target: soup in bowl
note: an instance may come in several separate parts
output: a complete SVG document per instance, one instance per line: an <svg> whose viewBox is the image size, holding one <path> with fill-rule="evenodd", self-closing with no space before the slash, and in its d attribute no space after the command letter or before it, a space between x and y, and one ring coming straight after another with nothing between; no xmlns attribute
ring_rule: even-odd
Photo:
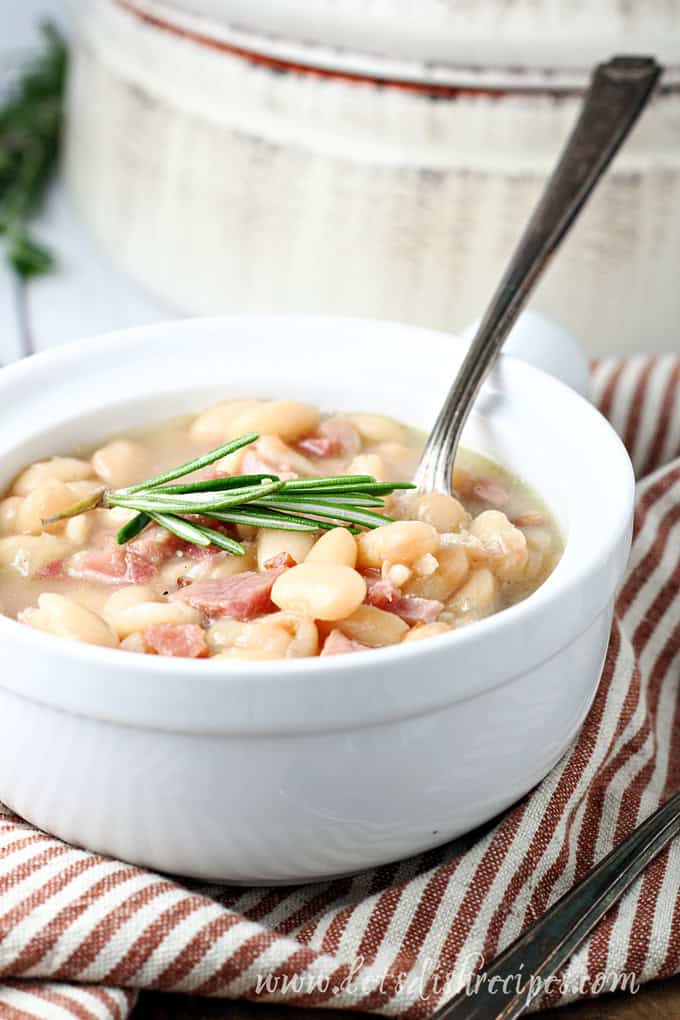
<svg viewBox="0 0 680 1020"><path fill-rule="evenodd" d="M493 816L534 785L564 753L591 705L607 645L613 601L629 550L634 482L628 457L613 430L586 401L539 370L506 357L486 384L467 426L452 495L436 502L397 487L368 510L393 519L365 528L327 516L326 527L295 533L223 522L221 536L242 546L243 555L188 543L152 522L122 546L115 535L130 522L130 508L104 506L45 525L71 498L127 486L201 454L236 432L258 432L240 461L210 465L217 478L243 474L273 476L284 482L350 474L388 486L410 480L422 441L459 364L463 345L450 337L400 325L350 320L236 318L180 322L132 330L41 355L0 373L2 536L0 540L0 633L7 663L0 684L0 798L28 819L70 841L163 870L209 878L251 882L305 881L356 870L434 846ZM268 583L267 600L234 610L233 585L248 574ZM304 428L272 427L271 411L283 402L308 409ZM224 424L238 402L261 418ZM353 585L343 604L336 589L339 576Z"/></svg>
<svg viewBox="0 0 680 1020"><path fill-rule="evenodd" d="M412 477L422 443L422 434L392 418L371 413L325 415L312 403L249 399L224 400L198 414L112 438L94 451L35 462L19 472L0 506L0 608L23 623L55 635L132 652L178 657L263 660L345 654L438 636L481 619L530 595L551 574L562 549L556 521L537 495L518 479L481 455L461 450L454 473L452 494L414 492L404 481ZM155 497L163 511L172 499L206 500L198 512L146 514L126 506L125 491L136 486L138 501ZM179 460L202 467L181 473L183 493L165 484L139 491L144 476L165 476ZM230 440L238 449L203 463L216 443L221 453ZM108 486L122 491L122 505L113 503ZM253 440L238 440L244 430ZM235 503L239 492L249 502Z"/></svg>

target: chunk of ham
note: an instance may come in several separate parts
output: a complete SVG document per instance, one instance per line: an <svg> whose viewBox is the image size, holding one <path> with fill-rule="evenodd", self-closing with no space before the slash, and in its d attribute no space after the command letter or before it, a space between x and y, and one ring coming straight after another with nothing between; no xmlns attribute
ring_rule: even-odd
<svg viewBox="0 0 680 1020"><path fill-rule="evenodd" d="M145 628L143 632L144 642L149 649L158 655L175 657L200 658L208 655L208 648L203 629L195 624L174 625L170 624L154 624Z"/></svg>
<svg viewBox="0 0 680 1020"><path fill-rule="evenodd" d="M278 436L270 435L264 435L247 449L242 462L241 471L245 474L265 474L269 472L283 480L289 480L302 475L312 475L314 471L311 462L297 450L282 441Z"/></svg>
<svg viewBox="0 0 680 1020"><path fill-rule="evenodd" d="M360 571L366 583L368 594L376 584L383 583L383 576L381 570L372 568L368 568Z"/></svg>
<svg viewBox="0 0 680 1020"><path fill-rule="evenodd" d="M152 561L132 552L125 546L119 546L111 535L97 547L77 553L66 562L66 573L71 577L109 584L143 583L152 579L158 568Z"/></svg>
<svg viewBox="0 0 680 1020"><path fill-rule="evenodd" d="M37 575L41 577L52 578L63 576L64 570L64 564L63 560L59 559L50 562L38 568Z"/></svg>
<svg viewBox="0 0 680 1020"><path fill-rule="evenodd" d="M342 416L336 416L321 423L316 435L307 437L299 441L297 447L306 455L315 458L330 457L344 457L350 459L357 455L361 447L361 440L359 434L350 421Z"/></svg>
<svg viewBox="0 0 680 1020"><path fill-rule="evenodd" d="M349 638L340 630L336 628L331 631L325 641L321 653L321 657L326 656L351 653L359 651L368 650L369 646Z"/></svg>
<svg viewBox="0 0 680 1020"><path fill-rule="evenodd" d="M500 484L489 479L482 479L474 484L472 491L474 497L495 507L500 508L506 505L510 498L510 494L506 488Z"/></svg>
<svg viewBox="0 0 680 1020"><path fill-rule="evenodd" d="M426 623L434 622L438 617L444 608L443 603L437 600L401 594L400 590L388 581L381 580L372 583L368 589L366 599L367 603L385 611L394 613L411 626L419 622Z"/></svg>
<svg viewBox="0 0 680 1020"><path fill-rule="evenodd" d="M175 552L179 555L194 560L202 560L219 554L224 551L217 545L201 546L176 538ZM189 519L196 523L200 523L228 537L236 538L235 529L233 525L220 522L203 515L191 515Z"/></svg>
<svg viewBox="0 0 680 1020"><path fill-rule="evenodd" d="M162 564L173 555L183 543L160 526L154 526L147 529L134 540L124 545L119 545L113 535L102 536L95 548L81 551L70 557L66 564L66 572L69 576L110 584L143 583L152 579Z"/></svg>
<svg viewBox="0 0 680 1020"><path fill-rule="evenodd" d="M546 523L546 518L544 514L536 511L528 511L512 519L512 524L519 528L526 527L540 526Z"/></svg>
<svg viewBox="0 0 680 1020"><path fill-rule="evenodd" d="M242 621L246 621L277 609L271 600L271 591L275 580L285 568L278 567L260 572L247 571L222 579L208 579L196 581L171 594L169 600L186 603L212 616L223 616Z"/></svg>
<svg viewBox="0 0 680 1020"><path fill-rule="evenodd" d="M194 560L202 560L219 554L223 551L216 545L202 546L187 542L178 550L179 555Z"/></svg>
<svg viewBox="0 0 680 1020"><path fill-rule="evenodd" d="M297 447L307 456L315 458L321 458L331 456L334 451L334 445L329 438L319 435L311 436L298 442Z"/></svg>
<svg viewBox="0 0 680 1020"><path fill-rule="evenodd" d="M140 559L144 559L156 566L160 566L175 553L179 546L183 544L182 541L162 527L157 525L153 525L148 527L125 547L127 553Z"/></svg>
<svg viewBox="0 0 680 1020"><path fill-rule="evenodd" d="M282 551L264 562L263 566L266 571L277 570L281 573L280 568L288 568L297 565L297 561L286 551Z"/></svg>
<svg viewBox="0 0 680 1020"><path fill-rule="evenodd" d="M144 583L152 579L169 559L176 555L196 560L221 554L222 550L216 545L202 547L181 539L159 526L151 526L126 545L118 545L114 536L108 535L102 537L97 547L74 554L66 563L66 571L69 576L110 584ZM222 533L231 534L233 529L206 518L205 523Z"/></svg>

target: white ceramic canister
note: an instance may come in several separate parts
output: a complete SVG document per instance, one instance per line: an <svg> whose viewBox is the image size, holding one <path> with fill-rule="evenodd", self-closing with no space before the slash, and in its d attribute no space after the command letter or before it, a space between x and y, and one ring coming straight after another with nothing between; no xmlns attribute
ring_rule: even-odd
<svg viewBox="0 0 680 1020"><path fill-rule="evenodd" d="M454 331L480 315L574 121L593 64L618 52L654 53L667 67L662 85L536 294L535 306L579 335L592 353L677 349L680 323L680 0L426 0L96 0L80 5L70 94L65 168L78 207L96 237L120 267L176 307L195 312L324 312L398 319Z"/></svg>

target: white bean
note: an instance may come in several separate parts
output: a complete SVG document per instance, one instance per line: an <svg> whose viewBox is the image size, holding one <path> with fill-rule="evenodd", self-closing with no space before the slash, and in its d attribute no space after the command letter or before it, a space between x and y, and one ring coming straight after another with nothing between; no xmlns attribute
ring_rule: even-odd
<svg viewBox="0 0 680 1020"><path fill-rule="evenodd" d="M38 597L38 610L28 609L17 615L20 621L53 634L96 645L114 647L118 645L118 639L106 622L98 615L72 599L59 594L43 593Z"/></svg>
<svg viewBox="0 0 680 1020"><path fill-rule="evenodd" d="M373 443L386 442L403 442L406 436L406 431L400 423L391 418L382 415L362 414L350 415L350 420L364 441Z"/></svg>
<svg viewBox="0 0 680 1020"><path fill-rule="evenodd" d="M360 454L353 459L348 466L347 470L347 474L371 475L378 481L384 482L390 480L390 472L388 466L382 458L375 454Z"/></svg>
<svg viewBox="0 0 680 1020"><path fill-rule="evenodd" d="M145 603L158 601L158 597L152 587L148 585L133 585L120 588L113 592L105 602L100 612L105 620L115 627L113 622L118 614L133 606Z"/></svg>
<svg viewBox="0 0 680 1020"><path fill-rule="evenodd" d="M300 475L313 475L318 472L310 460L276 435L265 434L256 442L252 448L254 455L261 464L255 467L255 471L263 471L270 470L280 476L287 474Z"/></svg>
<svg viewBox="0 0 680 1020"><path fill-rule="evenodd" d="M320 418L318 408L310 404L294 401L229 401L206 411L195 420L191 429L192 439L228 440L250 432L275 435L288 442L293 442L316 431Z"/></svg>
<svg viewBox="0 0 680 1020"><path fill-rule="evenodd" d="M256 569L257 562L255 542L243 542L244 556L239 556L228 553L211 557L208 561L210 565L207 577L213 578L226 578L245 571Z"/></svg>
<svg viewBox="0 0 680 1020"><path fill-rule="evenodd" d="M130 510L120 507L114 507L110 508L98 508L93 512L99 525L105 528L117 530L135 515L135 511Z"/></svg>
<svg viewBox="0 0 680 1020"><path fill-rule="evenodd" d="M135 632L122 640L119 647L123 650L142 654L146 653L147 648L142 632Z"/></svg>
<svg viewBox="0 0 680 1020"><path fill-rule="evenodd" d="M87 480L74 481L66 483L73 494L73 503L93 495L96 492L101 492L102 488L101 481L96 479L85 479Z"/></svg>
<svg viewBox="0 0 680 1020"><path fill-rule="evenodd" d="M71 550L70 543L61 537L45 533L37 536L29 535L21 535L11 536L0 539L0 566L11 568L24 577L34 576L40 569L50 563L63 559Z"/></svg>
<svg viewBox="0 0 680 1020"><path fill-rule="evenodd" d="M397 615L369 605L360 605L352 614L338 623L339 629L350 639L372 647L379 647L399 643L408 629L408 625Z"/></svg>
<svg viewBox="0 0 680 1020"><path fill-rule="evenodd" d="M78 482L92 477L92 468L89 462L77 458L65 457L55 457L50 460L32 464L17 477L12 488L12 495L26 496L37 486L52 478L64 482Z"/></svg>
<svg viewBox="0 0 680 1020"><path fill-rule="evenodd" d="M115 440L96 450L92 458L92 467L99 478L112 488L120 488L141 480L149 473L150 465L149 453L142 444L128 440Z"/></svg>
<svg viewBox="0 0 680 1020"><path fill-rule="evenodd" d="M16 521L20 531L26 534L38 535L44 531L63 530L63 522L57 522L51 525L44 525L42 520L74 504L74 494L68 485L56 479L48 479L36 486L24 499L18 511Z"/></svg>
<svg viewBox="0 0 680 1020"><path fill-rule="evenodd" d="M250 432L257 432L261 435L272 434L287 442L293 442L315 432L320 422L319 408L307 403L281 400L281 401L264 402L243 411L235 417L231 424L232 434L231 438Z"/></svg>
<svg viewBox="0 0 680 1020"><path fill-rule="evenodd" d="M18 513L23 501L22 497L15 496L11 496L4 499L0 504L0 534L14 534L19 530L17 522Z"/></svg>
<svg viewBox="0 0 680 1020"><path fill-rule="evenodd" d="M396 587L403 587L409 580L413 573L412 569L403 564L392 564L385 562L382 566L382 571L383 579L388 581Z"/></svg>
<svg viewBox="0 0 680 1020"><path fill-rule="evenodd" d="M534 549L544 554L550 553L553 547L553 537L551 531L547 528L539 526L528 526L522 529L526 540L527 545L530 549Z"/></svg>
<svg viewBox="0 0 680 1020"><path fill-rule="evenodd" d="M275 653L265 649L251 648L243 648L235 646L226 651L216 654L212 658L216 659L257 660L273 660L281 657Z"/></svg>
<svg viewBox="0 0 680 1020"><path fill-rule="evenodd" d="M300 564L287 570L276 579L272 591L272 600L279 608L315 619L335 621L348 616L363 602L366 594L366 584L363 577L350 567L340 564L311 562Z"/></svg>
<svg viewBox="0 0 680 1020"><path fill-rule="evenodd" d="M218 620L209 627L206 632L206 639L210 649L214 652L218 652L234 645L247 626L248 624L231 619L225 618Z"/></svg>
<svg viewBox="0 0 680 1020"><path fill-rule="evenodd" d="M356 566L358 552L356 540L349 530L344 527L338 527L323 533L314 544L306 556L306 562L314 562L337 563L352 567Z"/></svg>
<svg viewBox="0 0 680 1020"><path fill-rule="evenodd" d="M224 552L196 559L184 556L174 557L162 566L159 576L162 584L172 588L181 580L200 580L210 578L227 578L241 572L256 569L256 560L254 548L254 543L246 542L244 546L244 556L238 556Z"/></svg>
<svg viewBox="0 0 680 1020"><path fill-rule="evenodd" d="M403 639L403 644L430 638L450 631L450 626L443 622L438 621L427 624L418 624L410 629Z"/></svg>
<svg viewBox="0 0 680 1020"><path fill-rule="evenodd" d="M374 452L387 462L391 467L395 469L397 475L410 474L412 469L412 463L416 456L416 452L414 448L407 446L403 443L395 442L384 442L377 445Z"/></svg>
<svg viewBox="0 0 680 1020"><path fill-rule="evenodd" d="M158 624L170 624L175 625L200 623L201 617L197 610L182 603L176 602L172 603L147 601L134 604L115 612L107 612L108 622L121 639L137 631L143 631L146 627Z"/></svg>
<svg viewBox="0 0 680 1020"><path fill-rule="evenodd" d="M471 517L459 500L452 496L436 492L421 494L408 491L402 493L397 493L392 497L395 501L395 508L401 517L418 520L431 524L440 533L456 532L470 524Z"/></svg>
<svg viewBox="0 0 680 1020"><path fill-rule="evenodd" d="M431 553L427 553L416 560L412 565L412 573L419 577L426 577L430 576L438 569L439 565L438 560Z"/></svg>
<svg viewBox="0 0 680 1020"><path fill-rule="evenodd" d="M225 401L211 407L197 416L190 428L190 436L194 441L215 443L224 442L233 437L232 422L243 412L258 405L260 401L250 398Z"/></svg>
<svg viewBox="0 0 680 1020"><path fill-rule="evenodd" d="M467 580L448 603L446 607L447 611L457 616L467 617L471 619L480 619L493 613L496 609L498 593L498 582L490 570L484 566L474 570Z"/></svg>
<svg viewBox="0 0 680 1020"><path fill-rule="evenodd" d="M222 620L214 624L208 631L208 643L211 648L244 650L265 653L266 658L279 659L297 659L317 654L319 646L319 635L313 620L295 613L273 613L248 623L238 623L232 620Z"/></svg>
<svg viewBox="0 0 680 1020"><path fill-rule="evenodd" d="M437 569L432 573L425 576L414 576L405 583L404 590L406 594L433 599L446 602L457 589L463 584L469 573L469 562L464 548L458 544L451 546L444 546L436 553Z"/></svg>
<svg viewBox="0 0 680 1020"><path fill-rule="evenodd" d="M234 475L242 473L242 463L245 455L249 448L246 446L239 449L215 462L211 469L227 474Z"/></svg>
<svg viewBox="0 0 680 1020"><path fill-rule="evenodd" d="M92 530L92 518L87 514L81 514L69 519L64 523L63 533L65 537L70 542L77 546L81 546L85 544Z"/></svg>
<svg viewBox="0 0 680 1020"><path fill-rule="evenodd" d="M527 541L524 535L518 528L514 527L503 512L496 510L487 510L478 515L472 523L470 530L472 535L481 540L488 554L488 564L499 579L506 581L520 580L524 572L528 561Z"/></svg>
<svg viewBox="0 0 680 1020"><path fill-rule="evenodd" d="M262 570L267 562L280 554L287 554L297 563L303 563L315 543L316 532L296 532L279 529L259 529L256 541L258 569Z"/></svg>
<svg viewBox="0 0 680 1020"><path fill-rule="evenodd" d="M361 567L380 567L384 561L409 565L428 553L435 553L439 546L439 535L433 526L419 521L396 521L361 534L358 540L359 553L358 562Z"/></svg>

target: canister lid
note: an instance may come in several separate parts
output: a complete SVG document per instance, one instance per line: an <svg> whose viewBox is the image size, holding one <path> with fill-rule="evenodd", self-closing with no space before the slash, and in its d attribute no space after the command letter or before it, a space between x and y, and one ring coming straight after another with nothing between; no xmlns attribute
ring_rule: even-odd
<svg viewBox="0 0 680 1020"><path fill-rule="evenodd" d="M520 0L121 0L127 7L152 9L159 18L170 18L192 32L202 33L273 59L381 78L448 84L484 84L485 77L502 87L504 81L532 88L581 86L593 65L620 52L655 56L672 71L680 67L680 0Z"/></svg>

